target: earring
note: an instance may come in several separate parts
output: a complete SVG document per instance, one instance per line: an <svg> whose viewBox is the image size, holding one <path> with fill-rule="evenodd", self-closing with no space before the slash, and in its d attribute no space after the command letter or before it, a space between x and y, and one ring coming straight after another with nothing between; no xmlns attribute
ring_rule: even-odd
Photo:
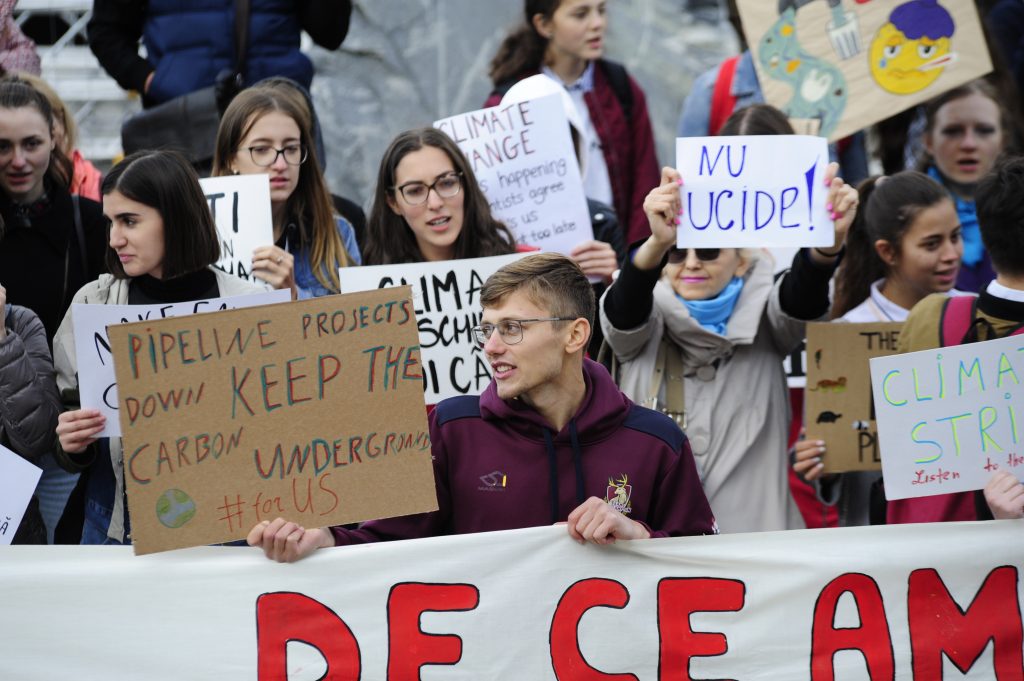
<svg viewBox="0 0 1024 681"><path fill-rule="evenodd" d="M235 168L232 172L233 175L240 175L240 171L236 169Z"/></svg>

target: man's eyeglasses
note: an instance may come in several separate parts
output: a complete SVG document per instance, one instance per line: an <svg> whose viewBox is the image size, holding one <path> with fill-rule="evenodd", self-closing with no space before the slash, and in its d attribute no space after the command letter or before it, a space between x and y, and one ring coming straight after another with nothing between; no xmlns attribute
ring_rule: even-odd
<svg viewBox="0 0 1024 681"><path fill-rule="evenodd" d="M440 198L451 198L457 195L461 190L462 180L461 173L451 172L438 177L434 182L428 185L422 182L410 182L398 187L392 187L401 194L408 205L415 206L420 205L426 202L432 189Z"/></svg>
<svg viewBox="0 0 1024 681"><path fill-rule="evenodd" d="M263 167L268 167L274 164L279 156L283 156L287 164L295 166L301 165L307 159L308 153L306 147L302 145L290 145L280 149L265 145L249 146L248 149L252 162L258 166Z"/></svg>
<svg viewBox="0 0 1024 681"><path fill-rule="evenodd" d="M505 343L511 345L520 343L523 338L523 324L543 322L572 321L576 318L564 317L552 317L550 318L524 319L510 319L502 320L496 324L486 323L472 328L474 339L479 346L483 347L496 329Z"/></svg>
<svg viewBox="0 0 1024 681"><path fill-rule="evenodd" d="M693 249L698 260L705 262L714 261L719 257L722 249L718 248L698 248ZM687 257L689 249L672 248L668 255L668 262L671 264L679 264L685 261Z"/></svg>

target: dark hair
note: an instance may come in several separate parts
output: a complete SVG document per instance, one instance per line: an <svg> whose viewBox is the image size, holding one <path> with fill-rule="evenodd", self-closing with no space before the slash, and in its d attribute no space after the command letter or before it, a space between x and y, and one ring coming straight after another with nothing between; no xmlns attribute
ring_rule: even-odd
<svg viewBox="0 0 1024 681"><path fill-rule="evenodd" d="M548 311L553 317L586 318L593 329L596 304L593 288L577 263L565 256L555 253L538 253L526 257L504 266L486 280L480 291L480 303L483 308L496 307L518 290L523 290L532 302Z"/></svg>
<svg viewBox="0 0 1024 681"><path fill-rule="evenodd" d="M1024 276L1024 190L1024 157L1017 156L997 164L995 168L979 182L975 195L976 208L982 240L991 258L993 267L999 273L1015 276Z"/></svg>
<svg viewBox="0 0 1024 681"><path fill-rule="evenodd" d="M925 124L924 137L932 134L934 130L938 112L948 103L977 94L989 99L997 105L1000 117L1000 124L1005 148L1013 138L1014 130L1013 121L1009 111L1002 101L996 88L985 79L977 79L947 91L927 102L924 109L925 117ZM925 171L935 162L933 158L922 145L921 155L916 165L916 170Z"/></svg>
<svg viewBox="0 0 1024 681"><path fill-rule="evenodd" d="M794 135L794 130L785 114L777 108L767 104L755 104L737 110L727 119L718 133L721 136L752 135Z"/></svg>
<svg viewBox="0 0 1024 681"><path fill-rule="evenodd" d="M950 198L945 189L937 182L921 172L909 170L887 177L874 176L862 181L857 189L861 206L849 230L846 240L846 255L836 275L832 318L839 318L869 298L871 283L889 275L889 268L876 251L875 242L881 239L889 242L898 256L900 252L902 239L917 217L922 211Z"/></svg>
<svg viewBox="0 0 1024 681"><path fill-rule="evenodd" d="M350 265L352 261L339 236L333 210L333 204L319 162L313 129L313 115L304 93L284 78L273 78L244 90L235 97L225 111L218 130L214 154L213 176L231 175L231 162L239 151L239 145L259 119L270 112L279 112L292 119L300 130L300 141L309 154L299 173L297 186L287 200L286 213L289 219L298 221L301 237L308 246L312 271L321 285L332 292L340 292L337 267Z"/></svg>
<svg viewBox="0 0 1024 681"><path fill-rule="evenodd" d="M0 108L13 109L27 107L35 109L40 113L47 125L52 140L54 117L53 110L47 98L32 86L15 75L5 75L0 80ZM71 162L58 145L54 145L45 176L46 180L65 190L69 187L73 171L73 167Z"/></svg>
<svg viewBox="0 0 1024 681"><path fill-rule="evenodd" d="M395 177L397 166L406 155L429 146L444 151L453 164L454 170L462 176L464 198L462 227L454 245L454 259L471 258L507 254L515 252L515 239L505 225L492 216L489 204L478 184L471 165L457 145L442 131L428 126L400 133L390 144L380 163L373 204L369 218L363 252L363 263L369 265L420 262L424 260L412 231L402 216L395 213L389 205L389 199L396 200Z"/></svg>
<svg viewBox="0 0 1024 681"><path fill-rule="evenodd" d="M168 279L192 273L217 262L220 256L219 239L211 212L194 170L184 157L173 151L144 151L131 154L111 169L102 182L101 193L105 196L117 191L128 199L141 203L158 211L163 221L164 237L163 278ZM108 249L106 259L109 270L117 279L129 278L112 248Z"/></svg>
<svg viewBox="0 0 1024 681"><path fill-rule="evenodd" d="M516 81L540 68L543 63L544 55L549 41L538 33L533 23L533 17L538 14L550 19L563 0L525 0L524 6L525 22L518 25L503 40L491 62L489 76L495 85L508 81Z"/></svg>

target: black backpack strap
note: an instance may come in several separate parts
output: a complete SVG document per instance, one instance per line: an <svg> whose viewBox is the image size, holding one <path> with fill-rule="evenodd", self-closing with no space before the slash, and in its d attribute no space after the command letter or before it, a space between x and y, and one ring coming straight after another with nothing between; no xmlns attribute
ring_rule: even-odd
<svg viewBox="0 0 1024 681"><path fill-rule="evenodd" d="M73 206L73 216L76 236L78 244L78 248L82 270L82 274L85 281L90 280L90 275L86 250L86 244L80 208L80 197L76 194L71 195Z"/></svg>
<svg viewBox="0 0 1024 681"><path fill-rule="evenodd" d="M633 99L633 93L628 73L623 65L617 62L602 59L597 62L598 67L602 68L617 99L622 107L627 123L632 123Z"/></svg>

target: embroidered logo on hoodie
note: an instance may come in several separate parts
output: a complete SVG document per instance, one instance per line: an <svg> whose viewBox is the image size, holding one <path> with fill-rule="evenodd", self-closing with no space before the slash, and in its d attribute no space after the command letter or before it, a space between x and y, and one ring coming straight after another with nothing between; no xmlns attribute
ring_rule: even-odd
<svg viewBox="0 0 1024 681"><path fill-rule="evenodd" d="M505 491L507 484L507 477L506 473L496 470L479 478L483 485L478 487L478 491L493 492L501 492Z"/></svg>
<svg viewBox="0 0 1024 681"><path fill-rule="evenodd" d="M625 515L630 514L632 510L631 501L631 495L632 487L628 482L628 475L622 473L619 479L615 479L609 478L605 501L614 509Z"/></svg>

